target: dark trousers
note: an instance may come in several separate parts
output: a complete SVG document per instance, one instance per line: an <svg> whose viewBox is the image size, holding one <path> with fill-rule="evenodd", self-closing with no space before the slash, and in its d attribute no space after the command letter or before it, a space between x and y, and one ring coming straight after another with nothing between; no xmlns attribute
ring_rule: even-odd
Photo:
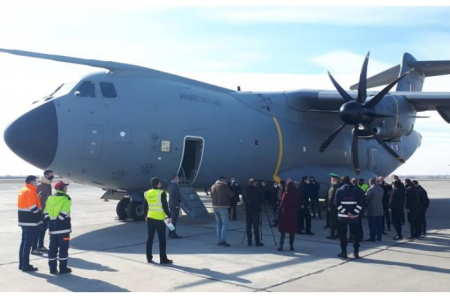
<svg viewBox="0 0 450 296"><path fill-rule="evenodd" d="M332 210L331 212L330 210L330 236L337 236L338 228L338 215L337 211Z"/></svg>
<svg viewBox="0 0 450 296"><path fill-rule="evenodd" d="M48 255L50 269L53 270L57 268L57 264L58 256L59 254L59 261L60 271L67 269L70 235L68 232L63 234L56 234L50 235L50 243Z"/></svg>
<svg viewBox="0 0 450 296"><path fill-rule="evenodd" d="M397 235L398 236L402 236L402 211L398 211L392 210L392 214L391 212L392 218L392 223L394 228L395 228Z"/></svg>
<svg viewBox="0 0 450 296"><path fill-rule="evenodd" d="M382 238L382 228L383 216L369 216L368 218L369 222L370 238L372 240L376 240L374 239L381 240Z"/></svg>
<svg viewBox="0 0 450 296"><path fill-rule="evenodd" d="M316 211L319 218L323 217L322 216L320 206L319 198L318 197L316 198L312 198L310 199L311 203L311 210L313 214L313 216L316 216Z"/></svg>
<svg viewBox="0 0 450 296"><path fill-rule="evenodd" d="M255 242L260 242L260 228L261 216L261 212L254 212L246 211L246 230L248 242L252 242L252 227L254 232L255 238Z"/></svg>
<svg viewBox="0 0 450 296"><path fill-rule="evenodd" d="M295 233L289 233L289 242L291 247L293 247L295 237ZM285 234L287 233L282 232L280 238L280 246L282 247L284 243L285 238Z"/></svg>
<svg viewBox="0 0 450 296"><path fill-rule="evenodd" d="M421 229L423 234L427 233L426 232L427 225L426 218L426 213L427 209L422 209L421 212Z"/></svg>
<svg viewBox="0 0 450 296"><path fill-rule="evenodd" d="M231 220L231 214L232 210L233 212L232 218L235 220L237 219L237 215L236 217L237 211L237 201L231 201L230 207L228 209L229 217Z"/></svg>
<svg viewBox="0 0 450 296"><path fill-rule="evenodd" d="M311 232L311 215L309 211L308 207L305 206L302 210L302 208L299 208L298 212L298 216L297 218L298 222L297 227L298 231L300 231L304 230L308 233ZM305 229L305 225L306 223L306 227Z"/></svg>
<svg viewBox="0 0 450 296"><path fill-rule="evenodd" d="M175 207L171 207L170 210L172 214L172 224L173 224L175 228L176 229L172 231L168 230L169 234L168 233L169 237L178 235L177 234L176 231L177 231L176 226L179 216L180 210L180 208Z"/></svg>
<svg viewBox="0 0 450 296"><path fill-rule="evenodd" d="M385 231L387 224L387 229L390 230L391 228L391 216L388 208L384 208L383 210L384 214L382 224L382 230Z"/></svg>
<svg viewBox="0 0 450 296"><path fill-rule="evenodd" d="M347 234L348 228L350 228L350 232L353 237L353 246L355 250L359 250L360 243L359 245L360 239L359 234L358 223L346 223L339 221L338 224L338 232L340 239L340 245L342 249L343 252L346 252L346 248L348 244L347 241Z"/></svg>
<svg viewBox="0 0 450 296"><path fill-rule="evenodd" d="M148 236L146 246L146 254L148 263L153 259L152 251L154 236L156 231L158 236L160 256L160 260L164 260L167 259L166 248L166 243L165 230L166 226L163 220L158 220L147 218Z"/></svg>
<svg viewBox="0 0 450 296"><path fill-rule="evenodd" d="M30 265L29 261L30 253L32 246L32 245L38 234L39 228L41 226L21 226L22 228L22 237L20 246L19 251L19 268L21 268L26 267Z"/></svg>
<svg viewBox="0 0 450 296"><path fill-rule="evenodd" d="M48 219L44 219L42 224L39 227L38 234L35 239L32 246L32 250L36 250L36 249L44 247L44 241L46 232L48 228Z"/></svg>
<svg viewBox="0 0 450 296"><path fill-rule="evenodd" d="M407 216L409 224L410 224L410 236L413 237L420 237L421 233L421 226L420 215L419 211L409 211Z"/></svg>

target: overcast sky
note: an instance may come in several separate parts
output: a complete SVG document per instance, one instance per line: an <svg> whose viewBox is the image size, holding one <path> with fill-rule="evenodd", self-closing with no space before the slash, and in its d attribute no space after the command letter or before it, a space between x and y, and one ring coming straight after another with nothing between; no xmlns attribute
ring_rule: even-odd
<svg viewBox="0 0 450 296"><path fill-rule="evenodd" d="M450 7L263 7L259 6L245 7L161 7L134 1L35 1L27 3L16 1L0 1L0 47L136 64L201 80L233 89L239 84L243 90L278 91L307 88L334 89L325 72L331 71L336 79L346 88L357 81L364 56L370 50L369 76L400 63L403 52L409 52L419 60L450 60ZM77 81L81 76L99 70L94 68L15 56L0 53L0 129L2 133L9 123L31 107L32 102L49 94L63 82ZM415 127L423 136L422 145L411 159L396 172L400 174L450 174L450 126L435 113L431 113L431 119L418 119ZM27 164L12 153L1 139L0 144L0 175L37 174L41 171ZM450 76L426 79L424 91L450 91Z"/></svg>

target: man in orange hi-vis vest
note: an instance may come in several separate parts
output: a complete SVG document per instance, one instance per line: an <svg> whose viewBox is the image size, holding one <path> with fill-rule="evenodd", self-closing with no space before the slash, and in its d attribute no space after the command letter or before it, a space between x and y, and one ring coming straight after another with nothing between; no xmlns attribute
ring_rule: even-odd
<svg viewBox="0 0 450 296"><path fill-rule="evenodd" d="M38 268L33 267L29 262L30 253L32 245L38 234L39 227L42 223L42 216L40 200L37 192L38 180L36 176L30 176L25 179L26 184L20 191L18 197L18 223L22 228L22 239L19 252L19 269L25 272L33 272L38 270Z"/></svg>

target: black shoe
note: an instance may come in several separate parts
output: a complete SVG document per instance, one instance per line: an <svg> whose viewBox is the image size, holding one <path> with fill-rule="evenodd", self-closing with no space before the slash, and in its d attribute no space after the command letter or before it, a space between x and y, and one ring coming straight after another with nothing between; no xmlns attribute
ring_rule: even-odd
<svg viewBox="0 0 450 296"><path fill-rule="evenodd" d="M167 259L162 259L161 261L160 259L160 264L172 264L173 262L173 260Z"/></svg>
<svg viewBox="0 0 450 296"><path fill-rule="evenodd" d="M382 233L383 235L387 235L388 233L384 231Z"/></svg>
<svg viewBox="0 0 450 296"><path fill-rule="evenodd" d="M314 235L314 233L312 232L307 232L304 234L309 235Z"/></svg>
<svg viewBox="0 0 450 296"><path fill-rule="evenodd" d="M283 251L283 247L284 246L280 245L277 250L279 251Z"/></svg>
<svg viewBox="0 0 450 296"><path fill-rule="evenodd" d="M217 245L225 247L231 247L229 246L231 245L226 242L221 242Z"/></svg>
<svg viewBox="0 0 450 296"><path fill-rule="evenodd" d="M426 232L422 232L422 236L424 236L428 234Z"/></svg>
<svg viewBox="0 0 450 296"><path fill-rule="evenodd" d="M298 231L297 234L301 235L306 233L302 231Z"/></svg>
<svg viewBox="0 0 450 296"><path fill-rule="evenodd" d="M179 239L183 238L183 237L176 234L174 235L172 235L171 238L174 239Z"/></svg>
<svg viewBox="0 0 450 296"><path fill-rule="evenodd" d="M414 239L416 237L412 236L410 236L406 239Z"/></svg>
<svg viewBox="0 0 450 296"><path fill-rule="evenodd" d="M72 273L72 269L70 268L64 268L66 269L62 269L59 271L59 275L60 274Z"/></svg>
<svg viewBox="0 0 450 296"><path fill-rule="evenodd" d="M355 259L359 259L360 258L359 253L360 252L354 252L354 257Z"/></svg>
<svg viewBox="0 0 450 296"><path fill-rule="evenodd" d="M50 269L50 274L54 274L58 273L58 270L56 269Z"/></svg>
<svg viewBox="0 0 450 296"><path fill-rule="evenodd" d="M237 220L238 219L234 217L233 220Z"/></svg>
<svg viewBox="0 0 450 296"><path fill-rule="evenodd" d="M321 215L320 217L319 215L319 219L322 219Z"/></svg>
<svg viewBox="0 0 450 296"><path fill-rule="evenodd" d="M264 246L264 244L260 242L256 242L255 246L259 247L260 246Z"/></svg>
<svg viewBox="0 0 450 296"><path fill-rule="evenodd" d="M405 237L401 236L398 235L394 237L393 240L396 240L394 241L399 240L400 240L404 238Z"/></svg>
<svg viewBox="0 0 450 296"><path fill-rule="evenodd" d="M331 227L328 225L326 225L322 228L325 229Z"/></svg>
<svg viewBox="0 0 450 296"><path fill-rule="evenodd" d="M364 241L369 242L376 242L376 240L374 239L367 239Z"/></svg>
<svg viewBox="0 0 450 296"><path fill-rule="evenodd" d="M253 245L251 240L250 242L249 240L248 245L248 246L252 246Z"/></svg>
<svg viewBox="0 0 450 296"><path fill-rule="evenodd" d="M295 251L294 247L293 246L292 244L290 247L290 251Z"/></svg>
<svg viewBox="0 0 450 296"><path fill-rule="evenodd" d="M333 239L333 240L338 238L335 236L331 236L331 235L325 238L329 239Z"/></svg>
<svg viewBox="0 0 450 296"><path fill-rule="evenodd" d="M38 268L33 267L35 266L30 265L28 266L22 267L21 271L22 270L24 272L34 272L38 271Z"/></svg>
<svg viewBox="0 0 450 296"><path fill-rule="evenodd" d="M341 258L346 258L344 259L348 258L348 257L347 253L344 253L342 252L337 255L337 256Z"/></svg>

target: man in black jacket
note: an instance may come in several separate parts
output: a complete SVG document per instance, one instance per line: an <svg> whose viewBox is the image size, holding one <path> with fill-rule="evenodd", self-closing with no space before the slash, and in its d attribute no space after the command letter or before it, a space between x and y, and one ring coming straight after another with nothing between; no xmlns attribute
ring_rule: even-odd
<svg viewBox="0 0 450 296"><path fill-rule="evenodd" d="M304 175L301 182L298 187L298 195L300 207L298 209L298 215L297 219L298 223L297 232L298 234L302 234L315 235L311 230L311 215L309 211L309 199L308 188L309 184L307 183L308 177ZM305 232L302 231L305 230Z"/></svg>
<svg viewBox="0 0 450 296"><path fill-rule="evenodd" d="M363 207L363 197L358 193L350 182L350 178L347 176L342 176L341 181L342 185L336 192L334 201L338 214L339 227L338 232L340 237L341 253L338 254L338 257L347 258L347 228L350 227L350 231L354 238L353 244L354 250L354 255L355 259L359 258L359 248L360 236L359 225L360 213Z"/></svg>
<svg viewBox="0 0 450 296"><path fill-rule="evenodd" d="M415 181L412 181L417 188L419 192L420 198L420 213L419 218L421 226L422 235L426 235L426 229L427 225L426 218L426 212L429 207L429 198L426 190L420 185L419 184L417 180L413 180Z"/></svg>
<svg viewBox="0 0 450 296"><path fill-rule="evenodd" d="M309 195L311 204L311 208L313 215L314 219L316 216L316 211L317 209L317 214L320 219L322 219L321 210L320 208L319 197L320 184L318 183L317 182L313 176L312 175L309 179L309 185L308 187L309 191Z"/></svg>
<svg viewBox="0 0 450 296"><path fill-rule="evenodd" d="M239 195L241 191L241 189L235 178L231 178L231 182L228 185L233 193L233 196L230 202L230 206L228 210L229 214L229 218L231 219L231 212L233 212L232 218L233 220L237 220L237 205L240 200Z"/></svg>
<svg viewBox="0 0 450 296"><path fill-rule="evenodd" d="M179 179L178 175L173 175L170 183L167 190L169 195L169 205L170 211L172 215L172 224L174 225L175 229L176 230L171 231L169 230L168 238L178 239L183 237L181 236L180 236L176 233L177 229L177 221L179 217L180 213L180 209L182 201L182 198L180 190L178 183L179 183Z"/></svg>
<svg viewBox="0 0 450 296"><path fill-rule="evenodd" d="M256 186L257 182L253 177L249 181L249 186L246 188L243 200L245 204L246 218L246 230L248 241L248 245L251 246L252 244L252 226L254 231L255 239L255 246L263 246L260 240L260 229L259 229L261 221L261 199L262 199L260 191Z"/></svg>
<svg viewBox="0 0 450 296"><path fill-rule="evenodd" d="M390 191L389 210L392 217L392 223L396 231L397 235L392 239L399 240L403 239L402 230L402 216L404 211L405 203L405 198L404 191L400 187L400 181L395 181L392 183L393 189Z"/></svg>
<svg viewBox="0 0 450 296"><path fill-rule="evenodd" d="M421 233L421 227L419 218L420 214L420 197L418 189L413 184L410 179L405 179L406 201L406 208L408 211L408 221L410 225L410 235L409 239L420 237Z"/></svg>

